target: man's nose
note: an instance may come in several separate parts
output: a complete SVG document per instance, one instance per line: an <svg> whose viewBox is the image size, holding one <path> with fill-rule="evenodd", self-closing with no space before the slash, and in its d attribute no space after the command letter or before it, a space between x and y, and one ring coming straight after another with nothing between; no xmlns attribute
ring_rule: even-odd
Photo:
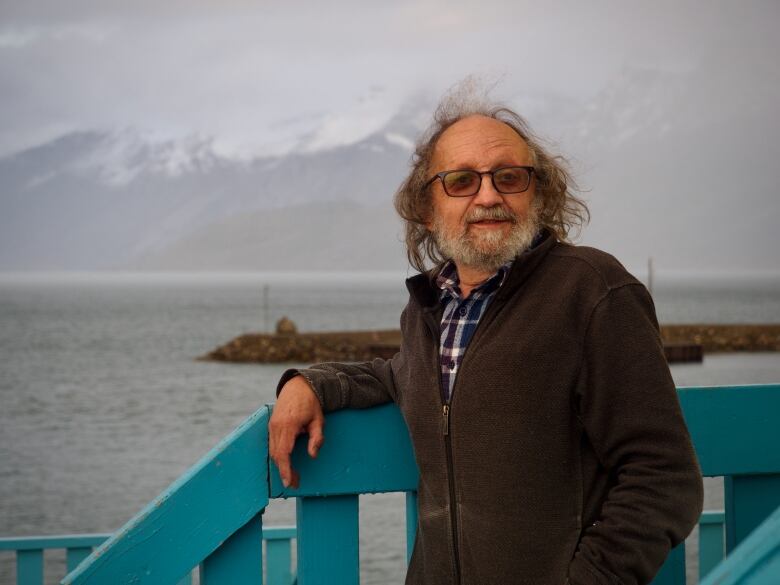
<svg viewBox="0 0 780 585"><path fill-rule="evenodd" d="M503 199L500 193L495 188L490 174L483 174L481 177L481 182L479 191L474 196L473 203L479 205L486 207L491 207L503 203Z"/></svg>

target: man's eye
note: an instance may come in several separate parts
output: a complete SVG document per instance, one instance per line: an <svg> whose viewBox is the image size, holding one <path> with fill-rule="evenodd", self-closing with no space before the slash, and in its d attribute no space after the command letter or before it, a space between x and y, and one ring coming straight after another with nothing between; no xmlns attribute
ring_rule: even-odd
<svg viewBox="0 0 780 585"><path fill-rule="evenodd" d="M474 173L460 172L458 173L451 173L446 176L446 185L448 189L455 189L455 190L468 188L474 185Z"/></svg>
<svg viewBox="0 0 780 585"><path fill-rule="evenodd" d="M464 174L459 174L454 177L453 182L460 185L463 185L471 183L473 179L470 174L462 173Z"/></svg>
<svg viewBox="0 0 780 585"><path fill-rule="evenodd" d="M514 171L505 171L496 174L496 180L501 183L516 183L519 181L520 177L518 173Z"/></svg>

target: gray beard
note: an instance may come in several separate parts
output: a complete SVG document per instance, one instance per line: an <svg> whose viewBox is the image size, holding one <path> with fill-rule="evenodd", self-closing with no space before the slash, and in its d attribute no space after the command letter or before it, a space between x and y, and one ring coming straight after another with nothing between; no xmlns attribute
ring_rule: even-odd
<svg viewBox="0 0 780 585"><path fill-rule="evenodd" d="M433 219L432 234L438 249L442 256L452 260L459 266L466 266L486 272L493 272L529 248L540 229L538 200L534 199L525 218L520 218L501 208L481 208L481 211L470 214L465 225L456 233L448 233L440 216ZM468 230L468 219L488 219L510 219L514 222L507 237L499 231L482 233Z"/></svg>

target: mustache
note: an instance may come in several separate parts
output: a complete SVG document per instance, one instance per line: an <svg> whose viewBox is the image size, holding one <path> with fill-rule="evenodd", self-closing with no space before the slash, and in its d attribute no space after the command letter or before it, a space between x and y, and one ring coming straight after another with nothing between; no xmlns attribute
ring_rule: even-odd
<svg viewBox="0 0 780 585"><path fill-rule="evenodd" d="M503 221L509 221L513 223L517 223L518 219L513 213L500 206L495 206L491 207L476 207L468 213L465 219L467 223L473 223L486 220Z"/></svg>

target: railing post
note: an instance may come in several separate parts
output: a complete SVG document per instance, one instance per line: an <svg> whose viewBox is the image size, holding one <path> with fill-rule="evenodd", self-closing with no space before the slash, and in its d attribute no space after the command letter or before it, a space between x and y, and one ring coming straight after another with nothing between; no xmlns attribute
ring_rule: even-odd
<svg viewBox="0 0 780 585"><path fill-rule="evenodd" d="M406 528L407 536L406 540L407 548L407 565L410 562L414 547L418 521L417 494L415 491L406 491Z"/></svg>
<svg viewBox="0 0 780 585"><path fill-rule="evenodd" d="M758 474L754 475L737 475L724 477L725 502L726 551L728 555L780 505L780 474Z"/></svg>
<svg viewBox="0 0 780 585"><path fill-rule="evenodd" d="M251 520L227 539L202 563L200 571L200 585L239 584L243 583L255 585L263 583L262 534L262 511Z"/></svg>
<svg viewBox="0 0 780 585"><path fill-rule="evenodd" d="M289 539L285 538L278 539L266 539L266 548L267 585L291 585L292 581L291 564L291 544Z"/></svg>
<svg viewBox="0 0 780 585"><path fill-rule="evenodd" d="M90 555L92 551L92 547L70 547L66 549L66 559L67 573L69 573L75 569L82 561Z"/></svg>
<svg viewBox="0 0 780 585"><path fill-rule="evenodd" d="M17 585L43 585L43 550L39 549L31 549L29 550L19 550L16 552L17 562Z"/></svg>
<svg viewBox="0 0 780 585"><path fill-rule="evenodd" d="M725 514L722 512L704 512L701 517L699 525L699 578L702 579L724 558L725 551L724 546L724 522Z"/></svg>
<svg viewBox="0 0 780 585"><path fill-rule="evenodd" d="M673 549L670 552L661 568L651 583L651 585L686 585L685 556L685 543L683 542Z"/></svg>
<svg viewBox="0 0 780 585"><path fill-rule="evenodd" d="M342 585L359 585L358 495L347 495L345 496L313 497L301 497L297 499L298 549L298 585L327 585L335 583Z"/></svg>

